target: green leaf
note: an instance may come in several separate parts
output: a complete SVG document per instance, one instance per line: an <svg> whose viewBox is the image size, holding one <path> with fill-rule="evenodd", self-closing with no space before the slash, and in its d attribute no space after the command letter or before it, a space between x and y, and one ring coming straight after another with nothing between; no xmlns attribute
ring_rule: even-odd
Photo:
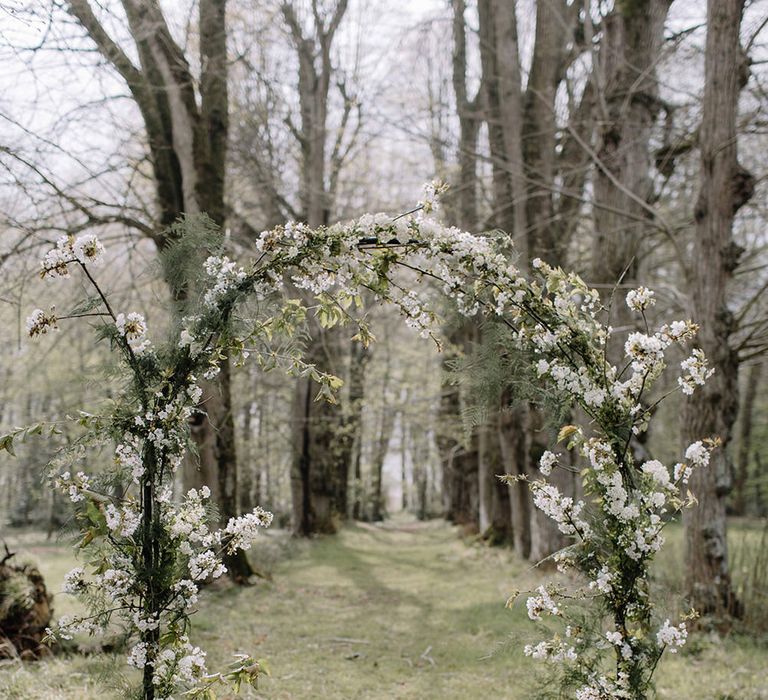
<svg viewBox="0 0 768 700"><path fill-rule="evenodd" d="M86 297L86 298L69 311L67 315L77 315L87 313L100 306L102 302L101 298L97 295Z"/></svg>
<svg viewBox="0 0 768 700"><path fill-rule="evenodd" d="M566 425L561 428L558 434L557 441L558 443L564 441L575 433L579 432L580 430L577 426L571 425Z"/></svg>
<svg viewBox="0 0 768 700"><path fill-rule="evenodd" d="M340 389L344 385L344 381L340 378L333 375L328 375L327 382L330 388L334 390Z"/></svg>
<svg viewBox="0 0 768 700"><path fill-rule="evenodd" d="M13 456L15 456L14 445L13 447L14 435L12 434L7 434L0 437L0 450L5 450Z"/></svg>

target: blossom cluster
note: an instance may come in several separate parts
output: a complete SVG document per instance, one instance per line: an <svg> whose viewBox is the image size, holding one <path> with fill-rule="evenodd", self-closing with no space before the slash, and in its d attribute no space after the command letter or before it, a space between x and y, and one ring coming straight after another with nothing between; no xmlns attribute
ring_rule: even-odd
<svg viewBox="0 0 768 700"><path fill-rule="evenodd" d="M565 648L560 635L526 647L525 654L535 659L574 663L589 682L575 689L577 699L586 700L645 697L658 659L665 649L674 653L686 642L687 632L685 621L674 627L668 620L656 628L649 591L649 564L663 545L663 529L673 515L690 503L681 496L681 487L687 483L694 469L706 467L717 441L704 440L693 443L685 451L685 459L670 468L655 458L636 464L629 446L630 437L648 427L644 396L665 368L665 353L673 343L682 344L692 339L697 329L691 322L675 322L663 325L656 333L630 331L625 343L626 368L621 372L604 358L582 353L583 364L573 361L572 342L560 348L569 335L564 331L549 330L533 344L545 356L536 362L538 375L549 377L560 390L574 397L595 419L592 437L573 425L562 432L587 465L581 472L585 498L596 507L594 511L566 496L545 479L559 464L559 456L547 450L538 463L543 478L530 482L534 505L557 523L560 530L574 539L576 547L570 547L558 558L558 568L575 567L587 580L586 593L572 592L562 599L555 590L541 587L526 601L531 620L540 621L542 612L553 611L567 621L572 611L564 600L602 599L603 609L613 615L614 623L598 637L586 633ZM690 358L682 363L678 386L687 395L712 375L702 351L694 350ZM599 649L613 650L617 668L615 676L593 673L595 653ZM575 303L564 301L556 305L563 317L560 329L586 327L591 321L572 324L579 310L591 317L591 309L575 309ZM655 302L652 292L643 288L627 294L628 307L641 312ZM602 346L612 332L606 328L598 344ZM600 400L595 401L591 391L601 391ZM581 609L579 602L573 606L577 615Z"/></svg>
<svg viewBox="0 0 768 700"><path fill-rule="evenodd" d="M60 618L49 636L67 639L79 633L93 634L106 629L115 614L121 617L135 642L128 653L128 664L142 670L145 694L168 698L183 689L213 682L205 670L205 653L190 643L184 631L198 601L200 585L227 572L221 557L250 547L259 530L270 525L273 516L261 508L233 519L222 529L211 528L213 511L205 504L211 495L208 487L190 490L179 504L172 498L172 480L186 453L189 437L189 423L203 395L194 372L208 367L222 350L215 344L176 344L181 355L171 355L171 366L160 367L162 355L151 352L146 319L138 312L116 313L107 302L97 315L103 317L133 379L121 405L105 417L82 414L81 421L102 443L104 432L115 439L114 468L105 478L57 468L65 459L56 459L53 483L77 506L84 524L82 545L95 549L87 567L77 567L66 575L63 591L85 597L89 613ZM44 276L67 277L72 263L81 266L101 299L105 298L88 266L100 260L105 249L95 236L62 237L42 261ZM220 314L220 304L246 273L224 257L207 260L206 271L212 280L204 301L211 307L211 319ZM41 335L58 326L55 314L36 309L26 322L30 336ZM110 485L113 472L129 488L117 497ZM71 450L72 463L85 455L82 446ZM164 581L164 587L156 589L156 581Z"/></svg>
<svg viewBox="0 0 768 700"><path fill-rule="evenodd" d="M216 305L232 286L242 282L246 276L245 270L226 256L209 256L204 263L204 269L212 283L206 291L203 298L204 305L214 309Z"/></svg>
<svg viewBox="0 0 768 700"><path fill-rule="evenodd" d="M102 260L105 248L94 234L82 234L76 238L70 235L64 235L58 238L55 247L46 253L41 263L41 277L67 277L69 273L68 263L76 262L82 264L96 264Z"/></svg>
<svg viewBox="0 0 768 700"><path fill-rule="evenodd" d="M31 337L45 334L50 330L58 330L57 319L53 308L48 314L41 309L36 309L26 318L26 328L27 334Z"/></svg>
<svg viewBox="0 0 768 700"><path fill-rule="evenodd" d="M688 634L685 622L681 622L678 626L671 625L669 619L667 619L657 634L657 640L660 645L666 645L669 649L670 653L677 653L678 649L684 645L687 639Z"/></svg>
<svg viewBox="0 0 768 700"><path fill-rule="evenodd" d="M121 313L117 314L115 321L115 325L120 336L122 336L133 351L138 354L142 353L150 347L150 341L145 337L147 332L147 325L143 316L136 312L131 312L127 314Z"/></svg>

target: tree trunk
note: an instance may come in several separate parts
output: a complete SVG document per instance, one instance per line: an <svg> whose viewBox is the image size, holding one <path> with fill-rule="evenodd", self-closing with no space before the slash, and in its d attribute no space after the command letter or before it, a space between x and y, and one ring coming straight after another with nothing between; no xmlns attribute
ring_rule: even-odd
<svg viewBox="0 0 768 700"><path fill-rule="evenodd" d="M339 476L344 485L343 491L337 497L339 509L343 508L344 515L351 511L352 518L357 519L361 518L361 496L360 492L361 474L362 423L365 400L365 381L366 371L372 352L361 343L352 340L350 357L349 378L348 412L345 429L345 448L339 462L341 472ZM348 496L350 473L353 479L352 500L351 509Z"/></svg>
<svg viewBox="0 0 768 700"><path fill-rule="evenodd" d="M732 237L733 216L751 196L754 186L753 178L739 166L737 154L737 118L739 94L748 74L739 38L744 1L740 0L709 0L707 8L707 33L705 63L705 85L699 141L701 157L701 187L694 213L696 227L690 280L692 317L700 326L698 342L715 370L715 375L686 402L683 421L683 441L685 445L704 438L718 436L724 447L714 452L709 467L695 470L689 486L698 500L698 505L685 511L688 591L692 605L702 614L738 613L738 609L729 575L725 511L730 482L727 448L738 409L738 356L729 344L736 320L727 305L727 288L741 252Z"/></svg>
<svg viewBox="0 0 768 700"><path fill-rule="evenodd" d="M754 409L763 368L763 362L758 362L750 367L744 397L740 411L740 426L736 475L734 487L733 511L735 515L744 516L747 512L747 489L749 478L749 466L752 449L752 440Z"/></svg>
<svg viewBox="0 0 768 700"><path fill-rule="evenodd" d="M579 196L584 180L584 169L575 169L557 177L559 171L578 160L571 147L558 163L559 130L556 118L556 95L566 72L568 52L574 52L574 31L578 14L565 0L553 0L536 4L536 30L531 67L526 90L523 95L516 17L516 3L482 0L479 4L481 61L488 108L489 143L494 171L494 222L512 237L519 252L520 264L524 269L534 257L539 257L556 266L563 265L571 227L557 223L554 193L565 184L574 187L570 198L561 197L560 209L572 217L578 209L572 195ZM506 466L521 475L536 469L537 456L543 449L535 429L544 422L536 406L514 407L509 405L515 398L505 394L500 408L505 412L499 424L499 437ZM510 495L515 545L518 553L539 558L546 556L562 545L563 539L556 527L533 508L528 490L513 485Z"/></svg>
<svg viewBox="0 0 768 700"><path fill-rule="evenodd" d="M295 48L298 61L298 88L300 125L296 126L289 120L289 127L296 138L300 149L300 197L303 219L312 229L329 224L334 203L331 181L335 173L329 173L327 158L328 144L327 119L329 90L334 71L331 60L331 52L338 27L347 10L347 0L339 0L325 18L319 12L314 15L313 33L307 33L292 2L282 2L281 11ZM336 529L334 520L346 518L348 473L354 439L345 440L345 412L340 404L314 402L308 398L312 383L308 380L299 380L296 385L294 401L292 490L293 500L294 533L306 536L316 532L333 533ZM317 324L311 324L311 337L306 350L307 357L331 359L339 367L339 357L344 356L343 335L340 329L323 329ZM325 371L333 371L331 362L319 366Z"/></svg>
<svg viewBox="0 0 768 700"><path fill-rule="evenodd" d="M341 513L338 507L339 475L342 471L338 440L340 431L343 427L344 418L341 405L315 401L320 387L309 378L300 378L297 382L293 403L293 430L291 484L293 520L292 524L294 535L335 534ZM341 353L340 347L329 343L339 339L338 335L324 334L323 343L311 342L304 359L322 370L339 374L336 364Z"/></svg>
<svg viewBox="0 0 768 700"><path fill-rule="evenodd" d="M387 348L385 369L382 383L378 434L376 438L372 452L372 483L371 506L371 520L380 521L384 519L386 512L386 504L383 491L383 469L394 427L396 415L389 403L389 390L391 378L391 358L389 348Z"/></svg>
<svg viewBox="0 0 768 700"><path fill-rule="evenodd" d="M596 104L598 131L597 157L594 182L594 217L596 233L592 263L592 283L602 289L604 299L608 298L613 287L620 281L631 287L637 280L640 247L649 228L648 223L652 216L649 203L653 197L650 144L651 130L659 110L658 85L655 68L662 47L664 24L672 0L626 0L615 3L614 9L605 17L597 66L592 79L598 87ZM626 329L634 324L634 318L620 294L611 307L610 326ZM617 362L623 354L623 341L618 333L608 350L613 362Z"/></svg>
<svg viewBox="0 0 768 700"><path fill-rule="evenodd" d="M404 410L399 412L400 430L400 447L401 469L400 479L401 487L401 508L404 512L408 510L409 504L409 487L407 475L408 442L408 429L406 423L406 415ZM408 394L407 387L404 391L405 404L407 405L407 398Z"/></svg>
<svg viewBox="0 0 768 700"><path fill-rule="evenodd" d="M527 229L525 205L525 178L522 139L523 103L516 11L516 2L508 0L479 0L478 5L480 28L480 43L483 83L487 101L486 119L488 123L494 187L494 223L512 238L522 261L528 260Z"/></svg>
<svg viewBox="0 0 768 700"><path fill-rule="evenodd" d="M508 407L500 413L499 434L503 472L512 476L526 476L530 450L527 421L529 414L526 406ZM513 541L515 553L526 559L531 555L531 522L533 507L529 491L524 483L511 483L509 489Z"/></svg>
<svg viewBox="0 0 768 700"><path fill-rule="evenodd" d="M157 202L159 231L150 234L161 252L172 242L166 228L184 214L206 212L218 226L224 225L225 168L228 140L228 98L226 0L201 0L199 5L200 55L201 70L198 98L187 58L173 39L158 0L123 0L123 5L140 63L140 69L109 35L93 12L88 0L69 0L68 8L95 43L99 51L125 81L142 115L149 145ZM200 473L185 469L192 485L203 479L223 499L218 502L222 522L239 514L237 498L237 464L231 403L229 360L223 360L218 380L203 389L217 406L204 405L210 419L205 417L191 428L197 442L200 462ZM227 562L232 578L245 581L252 573L244 555ZM171 284L170 292L174 300L180 300L188 292L186 279Z"/></svg>
<svg viewBox="0 0 768 700"><path fill-rule="evenodd" d="M498 478L505 474L501 451L501 442L499 436L499 413L495 412L488 422L478 429L479 467L479 514L480 532L489 543L496 545L505 544L512 541L512 520L509 487Z"/></svg>
<svg viewBox="0 0 768 700"><path fill-rule="evenodd" d="M252 510L255 504L253 498L254 476L253 471L252 416L253 402L247 402L242 409L242 430L241 439L242 449L240 454L239 495L239 509L246 512Z"/></svg>
<svg viewBox="0 0 768 700"><path fill-rule="evenodd" d="M527 182L525 199L528 249L530 258L538 257L555 266L563 264L568 241L559 238L560 229L555 224L554 194L557 159L558 131L555 100L558 88L564 76L566 64L566 53L572 33L572 18L574 14L564 0L548 0L536 3L536 31L531 68L525 93L522 126L522 148Z"/></svg>
<svg viewBox="0 0 768 700"><path fill-rule="evenodd" d="M38 569L29 564L15 564L9 560L15 555L5 547L5 554L0 554L0 659L12 659L33 660L50 654L49 647L42 643L46 628L50 625L53 614L52 602L53 596L48 593L43 578Z"/></svg>
<svg viewBox="0 0 768 700"><path fill-rule="evenodd" d="M409 431L413 468L414 492L416 517L420 520L425 520L430 516L429 499L429 471L428 466L429 448L426 436L417 435L415 430Z"/></svg>
<svg viewBox="0 0 768 700"><path fill-rule="evenodd" d="M442 368L443 378L442 382L437 443L443 473L444 513L448 520L474 530L478 528L480 518L486 519L484 508L486 492L479 464L480 460L477 431L473 429L470 435L459 437L464 432L461 419L462 396L460 387L450 381L452 355L446 354ZM453 43L452 66L452 83L459 122L458 161L459 165L458 180L454 187L455 192L447 209L454 224L465 230L474 230L478 225L477 177L478 135L482 120L482 107L485 100L483 84L470 99L467 86L466 6L465 0L452 0L452 27ZM480 330L473 320L461 317L451 320L455 325L448 333L450 343L458 353L464 352L472 342L478 342ZM426 512L427 482L425 472L422 480L423 498L420 508Z"/></svg>

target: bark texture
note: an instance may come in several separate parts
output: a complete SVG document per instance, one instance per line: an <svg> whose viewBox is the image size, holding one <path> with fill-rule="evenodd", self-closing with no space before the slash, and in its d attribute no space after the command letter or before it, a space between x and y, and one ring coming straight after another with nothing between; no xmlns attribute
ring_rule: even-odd
<svg viewBox="0 0 768 700"><path fill-rule="evenodd" d="M653 198L650 143L651 131L660 109L656 65L662 48L664 24L672 0L623 0L615 2L615 7L604 19L597 66L593 79L597 94L594 102L598 127L594 187L594 217L596 233L592 267L592 283L601 286L606 299L616 283L632 286L637 279L639 246L648 230L653 211L649 204ZM619 295L611 307L611 325L615 328L625 328L633 324L633 317ZM609 349L615 362L623 352L617 341Z"/></svg>
<svg viewBox="0 0 768 700"><path fill-rule="evenodd" d="M444 356L440 409L441 429L438 436L438 446L443 467L445 514L452 522L477 530L490 507L490 491L484 487L488 475L480 467L477 433L465 437L461 418L462 388L451 379L453 360L469 350L472 343L479 341L479 331L472 319L454 319L456 325L449 333L449 341L453 350ZM452 31L453 42L452 65L452 83L459 121L459 137L458 150L459 172L455 188L447 207L448 218L464 230L475 230L478 225L477 157L479 129L482 122L482 103L484 98L481 87L471 97L467 85L466 3L462 0L452 0Z"/></svg>
<svg viewBox="0 0 768 700"><path fill-rule="evenodd" d="M585 182L591 129L590 109L593 93L588 87L577 104L571 106L567 131L557 123L556 97L572 60L584 49L578 37L578 5L559 0L536 3L536 28L531 66L526 89L522 89L520 55L515 1L483 0L478 3L481 60L493 177L493 215L490 223L504 230L516 244L519 265L524 269L537 256L556 266L564 264ZM518 400L508 392L502 398L502 415L498 423L501 454L508 474L536 474L538 457L544 448L543 419L534 405L510 406ZM512 486L510 509L516 550L524 556L539 560L559 548L565 541L553 523L533 508L528 490ZM564 474L562 488L570 492L573 479Z"/></svg>
<svg viewBox="0 0 768 700"><path fill-rule="evenodd" d="M761 382L763 370L763 362L758 362L749 368L744 395L740 411L740 424L736 471L734 483L734 491L733 508L734 514L742 516L747 514L747 507L749 484L749 465L752 452L752 442L755 404L758 394L758 388Z"/></svg>
<svg viewBox="0 0 768 700"><path fill-rule="evenodd" d="M683 441L685 445L707 437L720 437L724 447L714 452L709 467L695 471L689 486L699 501L698 506L685 511L686 541L686 567L691 604L702 614L737 613L738 609L729 575L726 530L726 497L731 487L727 448L738 409L738 356L730 345L730 337L735 329L735 319L727 304L727 286L737 265L741 250L734 241L732 231L735 213L751 197L754 186L752 178L739 164L737 150L737 121L739 93L748 74L739 41L739 34L744 4L743 0L709 0L707 8L707 33L705 63L705 84L699 140L701 160L701 187L695 209L695 236L690 277L692 317L700 326L698 342L715 370L715 375L686 402L683 421Z"/></svg>

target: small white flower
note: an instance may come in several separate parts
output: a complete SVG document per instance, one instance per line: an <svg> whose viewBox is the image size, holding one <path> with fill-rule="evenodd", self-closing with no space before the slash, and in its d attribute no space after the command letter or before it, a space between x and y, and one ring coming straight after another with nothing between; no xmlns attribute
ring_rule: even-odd
<svg viewBox="0 0 768 700"><path fill-rule="evenodd" d="M658 460L651 460L644 463L641 468L642 471L652 477L656 483L663 487L668 487L670 484L670 477L668 469Z"/></svg>
<svg viewBox="0 0 768 700"><path fill-rule="evenodd" d="M657 634L657 640L660 645L666 645L671 653L677 653L678 649L683 646L686 642L688 634L685 622L680 623L677 627L671 625L669 619L667 619Z"/></svg>
<svg viewBox="0 0 768 700"><path fill-rule="evenodd" d="M656 303L654 292L644 287L640 287L630 291L626 296L626 302L628 307L633 310L639 312L644 310L650 306Z"/></svg>
<svg viewBox="0 0 768 700"><path fill-rule="evenodd" d="M62 592L70 594L75 594L81 592L86 589L85 574L83 568L77 567L69 571L65 576L64 582L62 588Z"/></svg>
<svg viewBox="0 0 768 700"><path fill-rule="evenodd" d="M551 473L553 468L558 462L558 456L554 453L550 451L545 451L542 455L539 461L539 469L544 476L549 476Z"/></svg>
<svg viewBox="0 0 768 700"><path fill-rule="evenodd" d="M558 617L561 613L560 609L544 586L540 586L535 590L538 595L529 597L526 602L529 619L536 621L541 620L541 614L545 612Z"/></svg>
<svg viewBox="0 0 768 700"><path fill-rule="evenodd" d="M143 642L138 642L131 650L127 659L127 664L138 669L143 670L147 662L147 653L148 649L147 644Z"/></svg>
<svg viewBox="0 0 768 700"><path fill-rule="evenodd" d="M72 249L75 259L82 263L98 263L102 257L104 252L104 247L95 235L91 234L83 234L76 239L72 245Z"/></svg>
<svg viewBox="0 0 768 700"><path fill-rule="evenodd" d="M40 308L34 310L26 320L26 330L29 337L46 334L50 330L58 330L57 319L53 307L48 315Z"/></svg>
<svg viewBox="0 0 768 700"><path fill-rule="evenodd" d="M710 452L704 445L702 441L697 441L688 446L685 453L685 458L697 466L704 467L708 465L710 460Z"/></svg>
<svg viewBox="0 0 768 700"><path fill-rule="evenodd" d="M194 337L192 333L186 329L183 329L180 334L179 339L179 347L186 347L190 346L194 341Z"/></svg>
<svg viewBox="0 0 768 700"><path fill-rule="evenodd" d="M147 325L144 318L141 314L134 312L126 314L121 313L116 316L115 324L120 335L124 337L134 352L139 353L143 352L149 347L150 343L145 337L147 330Z"/></svg>
<svg viewBox="0 0 768 700"><path fill-rule="evenodd" d="M125 537L131 537L140 524L141 514L128 507L124 507L120 509L116 508L115 505L110 503L105 510L105 516L107 527L118 536Z"/></svg>

